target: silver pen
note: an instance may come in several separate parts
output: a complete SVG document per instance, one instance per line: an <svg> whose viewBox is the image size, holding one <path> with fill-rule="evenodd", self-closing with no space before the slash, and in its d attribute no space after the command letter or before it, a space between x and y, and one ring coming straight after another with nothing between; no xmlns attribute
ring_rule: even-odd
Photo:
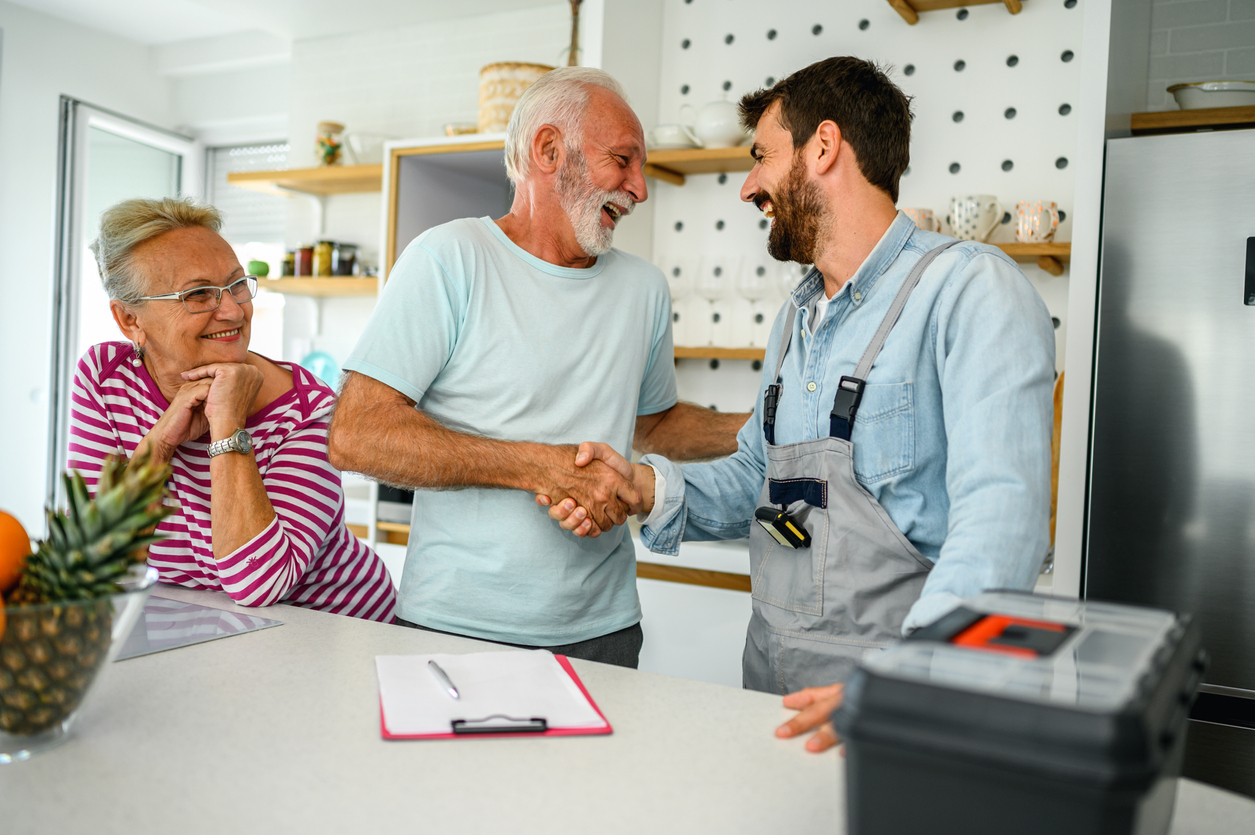
<svg viewBox="0 0 1255 835"><path fill-rule="evenodd" d="M428 664L431 671L435 677L451 698L455 699L460 699L459 692L443 669L433 660L429 660Z"/></svg>

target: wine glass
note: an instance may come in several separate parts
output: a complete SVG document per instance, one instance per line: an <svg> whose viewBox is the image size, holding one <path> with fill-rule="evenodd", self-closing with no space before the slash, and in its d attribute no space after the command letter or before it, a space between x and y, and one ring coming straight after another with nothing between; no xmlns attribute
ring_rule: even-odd
<svg viewBox="0 0 1255 835"><path fill-rule="evenodd" d="M740 273L737 288L741 296L749 302L748 321L748 340L745 344L754 347L765 347L769 338L772 322L772 313L775 306L777 291L769 256L763 255L747 259Z"/></svg>

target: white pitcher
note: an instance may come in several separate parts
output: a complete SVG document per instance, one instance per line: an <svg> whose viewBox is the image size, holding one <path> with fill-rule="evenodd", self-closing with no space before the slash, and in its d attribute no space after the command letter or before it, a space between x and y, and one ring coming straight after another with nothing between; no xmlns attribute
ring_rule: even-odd
<svg viewBox="0 0 1255 835"><path fill-rule="evenodd" d="M737 105L725 100L716 100L705 104L698 110L691 105L684 105L681 109L682 113L691 112L695 113L692 129L705 148L725 148L740 145L747 137L740 123Z"/></svg>

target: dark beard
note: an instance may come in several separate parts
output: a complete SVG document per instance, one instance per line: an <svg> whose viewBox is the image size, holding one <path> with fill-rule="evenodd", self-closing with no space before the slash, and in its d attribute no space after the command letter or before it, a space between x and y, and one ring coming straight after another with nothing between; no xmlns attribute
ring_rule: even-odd
<svg viewBox="0 0 1255 835"><path fill-rule="evenodd" d="M777 193L769 198L774 209L774 217L767 243L768 253L777 261L790 261L802 264L812 264L826 212L818 186L807 179L805 168L800 156L795 156L790 172Z"/></svg>

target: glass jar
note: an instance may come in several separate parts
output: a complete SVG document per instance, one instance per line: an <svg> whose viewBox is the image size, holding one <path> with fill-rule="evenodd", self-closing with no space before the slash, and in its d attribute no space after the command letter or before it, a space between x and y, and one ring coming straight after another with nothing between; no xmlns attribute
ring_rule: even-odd
<svg viewBox="0 0 1255 835"><path fill-rule="evenodd" d="M332 269L332 264L334 248L334 242L326 240L319 240L313 248L313 275L317 277L329 277L333 274Z"/></svg>
<svg viewBox="0 0 1255 835"><path fill-rule="evenodd" d="M294 275L300 277L307 277L313 275L313 253L314 249L312 245L299 245L294 252Z"/></svg>
<svg viewBox="0 0 1255 835"><path fill-rule="evenodd" d="M325 121L318 123L316 139L316 154L319 166L328 166L340 164L343 145L344 124L333 122Z"/></svg>
<svg viewBox="0 0 1255 835"><path fill-rule="evenodd" d="M291 277L296 275L295 262L295 251L289 250L285 252L281 267L281 276L286 277Z"/></svg>
<svg viewBox="0 0 1255 835"><path fill-rule="evenodd" d="M332 258L332 274L336 276L353 276L357 249L356 245L344 243L337 243L333 249Z"/></svg>

